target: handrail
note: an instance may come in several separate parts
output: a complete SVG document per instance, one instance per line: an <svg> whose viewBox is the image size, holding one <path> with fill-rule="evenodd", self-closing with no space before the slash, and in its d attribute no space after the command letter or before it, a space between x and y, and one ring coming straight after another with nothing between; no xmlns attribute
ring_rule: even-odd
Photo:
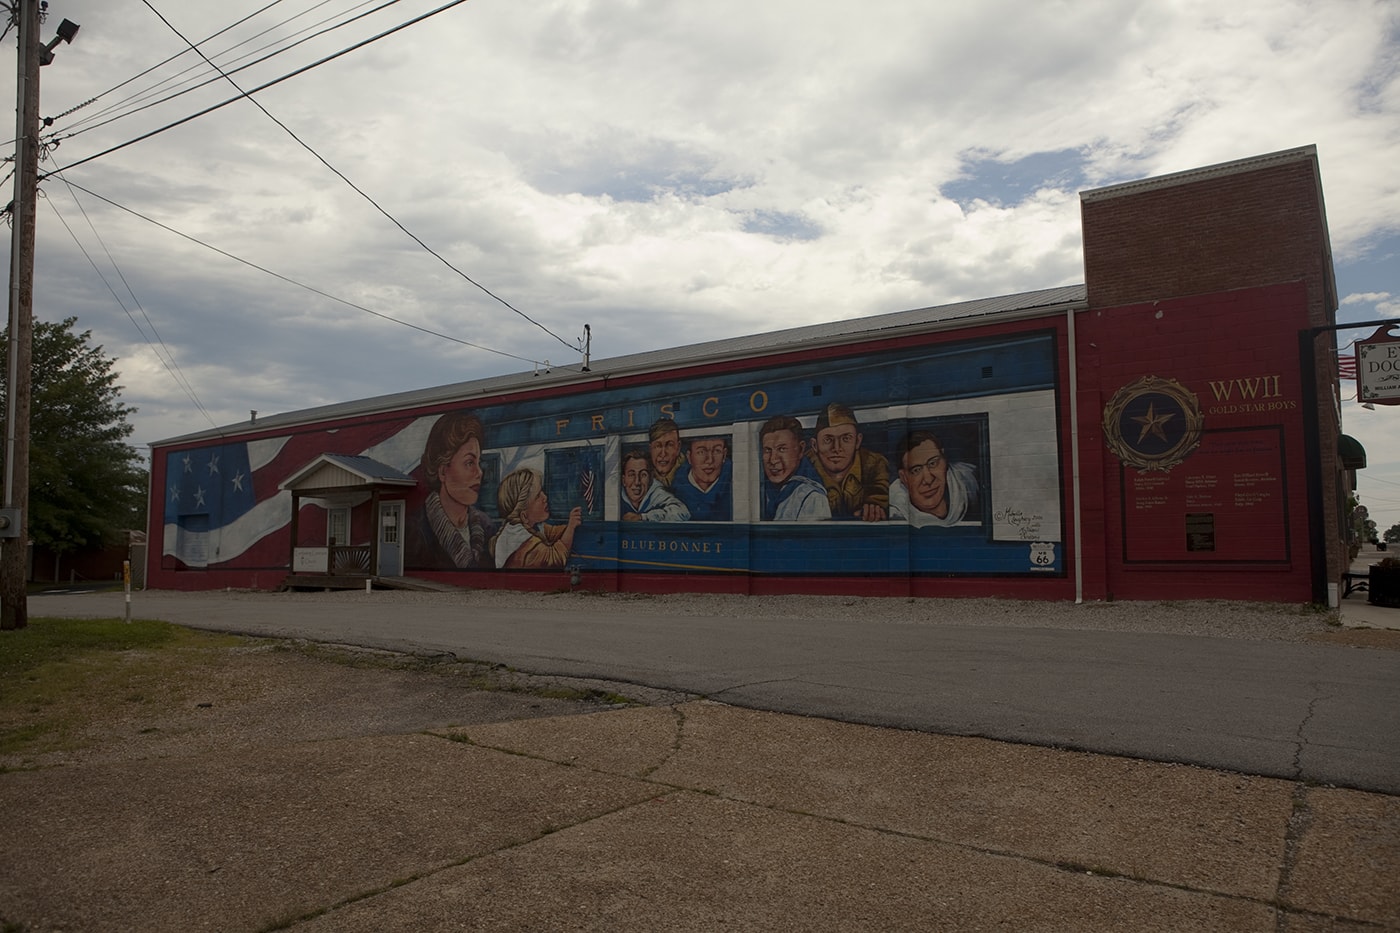
<svg viewBox="0 0 1400 933"><path fill-rule="evenodd" d="M327 565L327 574L364 574L368 575L371 571L370 565L371 545L345 546L339 546L333 545L328 548L329 554Z"/></svg>

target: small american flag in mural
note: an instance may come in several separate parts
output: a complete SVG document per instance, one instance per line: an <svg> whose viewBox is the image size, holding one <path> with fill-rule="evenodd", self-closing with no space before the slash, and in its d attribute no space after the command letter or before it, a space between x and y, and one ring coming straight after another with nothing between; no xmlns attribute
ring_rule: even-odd
<svg viewBox="0 0 1400 933"><path fill-rule="evenodd" d="M551 518L561 520L567 516L570 508L581 507L584 519L601 519L603 511L603 492L600 480L603 475L603 447L581 446L546 451L545 476L545 487L550 499Z"/></svg>
<svg viewBox="0 0 1400 933"><path fill-rule="evenodd" d="M581 473L580 482L581 494L583 498L585 511L592 513L595 509L596 475L595 470L589 469Z"/></svg>

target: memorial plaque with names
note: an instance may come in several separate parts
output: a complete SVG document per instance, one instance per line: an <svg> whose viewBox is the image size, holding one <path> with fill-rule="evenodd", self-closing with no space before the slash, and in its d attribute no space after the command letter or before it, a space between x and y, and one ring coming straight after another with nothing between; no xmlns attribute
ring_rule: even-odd
<svg viewBox="0 0 1400 933"><path fill-rule="evenodd" d="M1286 477L1280 428L1273 427L1205 432L1199 448L1171 473L1141 473L1126 467L1122 470L1125 562L1276 562L1288 560L1288 528L1286 502Z"/></svg>

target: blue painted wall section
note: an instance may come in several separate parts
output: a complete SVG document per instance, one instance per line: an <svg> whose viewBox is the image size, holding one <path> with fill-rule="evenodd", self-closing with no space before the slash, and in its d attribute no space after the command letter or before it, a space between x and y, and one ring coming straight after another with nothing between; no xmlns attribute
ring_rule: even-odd
<svg viewBox="0 0 1400 933"><path fill-rule="evenodd" d="M239 554L270 534L285 533L287 506L273 502L279 483L317 452L372 456L420 480L409 498L408 551L448 561L453 547L426 539L447 526L420 521L431 476L446 514L473 512L478 537L485 514L488 535L519 548L522 520L551 549L542 567L619 573L814 576L1006 576L1063 574L1062 496L1055 333L1039 330L983 339L899 346L874 352L710 372L641 385L592 389L563 397L466 405L445 414L404 411L393 424L298 435L169 454L165 553L187 568L238 564ZM422 461L433 425L464 410L477 416L482 433L458 449L471 460L453 482ZM512 490L516 522L508 533L497 484L528 472L537 483ZM652 455L654 434L670 429L683 457L670 472ZM200 482L225 469L258 474L258 485L226 482L219 500ZM548 500L534 516L521 502L538 494ZM405 572L457 569L421 560ZM624 480L624 462L630 460L631 487ZM433 546L414 549L414 534Z"/></svg>

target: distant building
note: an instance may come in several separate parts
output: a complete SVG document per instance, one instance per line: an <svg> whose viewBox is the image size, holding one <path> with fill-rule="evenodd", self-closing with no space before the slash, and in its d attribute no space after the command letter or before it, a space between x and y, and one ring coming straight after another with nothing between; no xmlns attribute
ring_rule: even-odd
<svg viewBox="0 0 1400 933"><path fill-rule="evenodd" d="M80 549L61 553L31 544L29 550L29 570L27 578L31 583L91 583L95 582L118 583L123 582L123 573L129 566L134 588L143 588L145 580L147 536L145 531L129 530L122 533L119 542L101 547Z"/></svg>
<svg viewBox="0 0 1400 933"><path fill-rule="evenodd" d="M554 589L569 582L604 590L1118 599L1218 598L1323 602L1346 570L1345 470L1356 466L1353 440L1342 450L1335 355L1323 336L1338 307L1316 151L1308 147L1082 193L1085 284L812 326L591 363L591 370L507 376L289 413L154 443L148 582L156 588L278 587L293 573L317 579L414 577L480 587ZM686 465L670 479L727 521L621 521L622 451L648 447L652 424L668 419L678 428ZM766 456L772 478L828 490L830 520L762 520ZM802 430L777 432L766 450L758 428L778 415L795 419Z"/></svg>

